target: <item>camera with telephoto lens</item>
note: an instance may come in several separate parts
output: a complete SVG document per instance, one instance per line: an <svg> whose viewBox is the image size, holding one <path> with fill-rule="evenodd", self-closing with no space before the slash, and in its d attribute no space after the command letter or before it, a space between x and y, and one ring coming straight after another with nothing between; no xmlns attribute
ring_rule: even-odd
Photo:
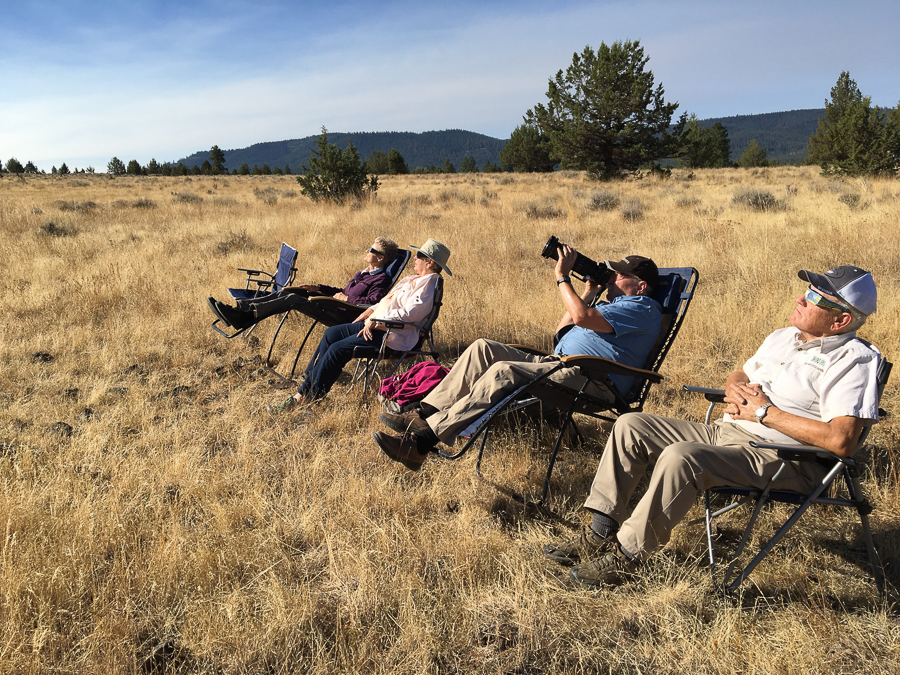
<svg viewBox="0 0 900 675"><path fill-rule="evenodd" d="M601 285L605 285L613 272L602 262L596 262L576 251L577 256L574 264L572 268L572 275L584 282L589 278ZM566 244L561 244L556 236L551 236L541 252L542 257L555 260L559 259L558 248Z"/></svg>

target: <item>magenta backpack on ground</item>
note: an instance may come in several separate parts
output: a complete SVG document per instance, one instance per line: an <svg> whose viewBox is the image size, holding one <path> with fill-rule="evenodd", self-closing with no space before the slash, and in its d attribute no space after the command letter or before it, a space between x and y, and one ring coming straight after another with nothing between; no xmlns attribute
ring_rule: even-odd
<svg viewBox="0 0 900 675"><path fill-rule="evenodd" d="M445 376L450 370L434 361L419 362L404 373L383 379L378 395L380 400L386 407L401 410L407 410L414 404L422 400Z"/></svg>

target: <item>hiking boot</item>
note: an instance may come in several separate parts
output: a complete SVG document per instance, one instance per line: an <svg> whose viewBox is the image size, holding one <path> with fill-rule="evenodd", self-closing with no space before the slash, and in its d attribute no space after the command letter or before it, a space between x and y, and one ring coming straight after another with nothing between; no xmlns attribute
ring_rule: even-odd
<svg viewBox="0 0 900 675"><path fill-rule="evenodd" d="M634 577L639 567L639 563L631 559L622 552L620 547L616 546L615 550L603 556L575 566L570 571L570 576L572 580L579 584L592 587L617 586L625 583Z"/></svg>
<svg viewBox="0 0 900 675"><path fill-rule="evenodd" d="M584 527L580 533L562 542L545 545L542 552L545 558L565 566L572 566L582 562L586 562L603 554L610 548L615 540L613 536L602 538L588 527Z"/></svg>
<svg viewBox="0 0 900 675"><path fill-rule="evenodd" d="M378 419L390 429L400 434L411 433L417 436L421 436L430 437L435 435L425 420L416 412L411 411L409 412L396 414L388 412L384 412L378 415Z"/></svg>
<svg viewBox="0 0 900 675"><path fill-rule="evenodd" d="M402 464L407 468L413 471L420 470L426 458L426 454L420 453L418 444L413 436L406 434L400 437L393 436L380 432L374 432L373 437L383 453L393 460Z"/></svg>

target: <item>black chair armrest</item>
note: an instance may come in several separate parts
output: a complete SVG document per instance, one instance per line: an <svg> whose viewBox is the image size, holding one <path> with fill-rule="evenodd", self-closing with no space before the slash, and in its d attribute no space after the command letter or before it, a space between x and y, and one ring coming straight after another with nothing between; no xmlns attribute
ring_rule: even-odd
<svg viewBox="0 0 900 675"><path fill-rule="evenodd" d="M834 462L839 461L847 465L851 466L855 464L853 460L849 458L842 457L817 446L784 444L753 441L750 442L751 447L762 449L775 449L780 459L791 461L806 462L828 460L832 467Z"/></svg>
<svg viewBox="0 0 900 675"><path fill-rule="evenodd" d="M339 307L357 310L361 313L369 307L365 305L354 305L356 304L346 302L330 296L310 296L307 301L327 307Z"/></svg>
<svg viewBox="0 0 900 675"><path fill-rule="evenodd" d="M397 320L381 319L373 319L374 323L383 325L388 328L395 329L401 329L408 325L414 325L407 322Z"/></svg>
<svg viewBox="0 0 900 675"><path fill-rule="evenodd" d="M271 278L275 277L271 274L261 270L250 269L244 268L237 268L238 271L242 271L246 272L250 276L255 276L263 274Z"/></svg>
<svg viewBox="0 0 900 675"><path fill-rule="evenodd" d="M682 390L692 393L696 393L704 395L705 399L713 403L724 403L725 390L723 389L700 387L684 385Z"/></svg>
<svg viewBox="0 0 900 675"><path fill-rule="evenodd" d="M644 378L654 383L662 382L663 377L657 372L626 366L611 360L600 357L587 355L568 355L560 358L566 365L579 367L584 375L591 379L598 379L606 375L618 375L639 377Z"/></svg>

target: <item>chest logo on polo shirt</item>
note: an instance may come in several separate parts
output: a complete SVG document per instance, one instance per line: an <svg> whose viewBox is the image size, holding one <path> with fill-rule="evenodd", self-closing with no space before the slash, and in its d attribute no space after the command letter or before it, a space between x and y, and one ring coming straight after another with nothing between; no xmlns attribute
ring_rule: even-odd
<svg viewBox="0 0 900 675"><path fill-rule="evenodd" d="M820 372L823 372L825 367L826 363L825 359L814 355L805 363Z"/></svg>

